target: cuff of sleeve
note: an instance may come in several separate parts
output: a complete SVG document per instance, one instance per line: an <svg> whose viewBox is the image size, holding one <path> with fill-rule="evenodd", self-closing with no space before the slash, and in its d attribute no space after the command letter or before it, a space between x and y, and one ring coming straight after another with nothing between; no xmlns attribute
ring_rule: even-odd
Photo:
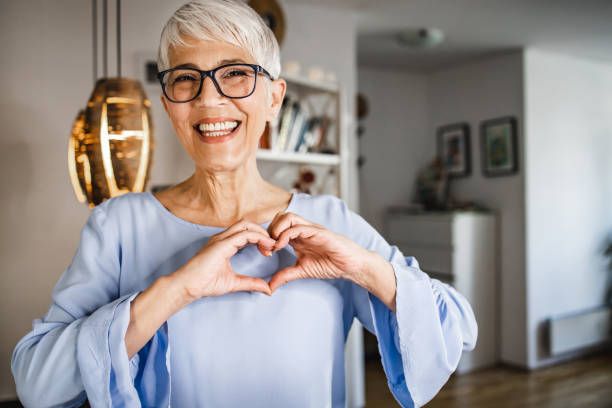
<svg viewBox="0 0 612 408"><path fill-rule="evenodd" d="M168 407L170 400L170 353L168 333L168 323L164 322L144 347L129 360L124 340L130 318L130 303L136 295L132 295L115 310L115 318L109 330L109 336L112 367L111 376L111 395L114 406L131 406L134 397L136 401L134 406Z"/></svg>
<svg viewBox="0 0 612 408"><path fill-rule="evenodd" d="M77 338L77 359L84 387L89 401L92 406L113 406L112 384L118 377L122 383L122 389L125 389L124 381L129 372L127 354L123 337L117 342L117 330L125 334L129 320L129 305L131 301L138 293L133 293L121 297L112 302L101 307L84 320L80 328ZM133 386L123 395L127 405L138 404L138 395ZM125 361L120 361L121 349L125 356ZM126 373L120 373L123 368Z"/></svg>
<svg viewBox="0 0 612 408"><path fill-rule="evenodd" d="M120 402L132 402L133 398L139 400L138 394L134 385L134 378L138 370L138 364L139 360L138 353L130 359L128 359L127 350L125 346L125 337L130 320L130 302L141 292L137 292L129 296L119 303L113 314L113 319L110 324L108 332L109 349L111 362L111 378L110 387L113 400L118 397Z"/></svg>
<svg viewBox="0 0 612 408"><path fill-rule="evenodd" d="M407 363L406 353L407 347L402 344L402 334L399 329L398 312L393 312L372 293L368 293L370 308L377 337L383 368L388 379L389 387L398 403L402 406L408 406L414 401L419 401L411 394L419 391L408 385L404 369ZM428 283L428 276L418 269L405 264L399 265L395 262L391 262L395 273L397 290L396 295L396 311L406 307L404 298L406 291L415 291L414 287L422 287L423 282Z"/></svg>
<svg viewBox="0 0 612 408"><path fill-rule="evenodd" d="M101 307L84 320L77 336L77 361L86 393L91 406L144 406L169 407L170 398L170 353L167 322L159 329L139 353L129 360L125 346L125 336L130 320L130 304L139 292L123 296L116 300Z"/></svg>
<svg viewBox="0 0 612 408"><path fill-rule="evenodd" d="M445 346L437 343L443 336L441 331L437 304L430 277L420 269L414 258L408 256L405 263L392 262L397 281L396 308L397 339L406 378L406 386L416 406L422 406L432 399L447 380L451 372L446 369L445 362L439 360L440 354L434 350L443 350Z"/></svg>

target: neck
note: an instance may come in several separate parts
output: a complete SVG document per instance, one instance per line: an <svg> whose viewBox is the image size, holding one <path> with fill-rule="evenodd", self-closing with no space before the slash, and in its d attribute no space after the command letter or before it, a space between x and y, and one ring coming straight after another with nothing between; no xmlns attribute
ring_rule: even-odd
<svg viewBox="0 0 612 408"><path fill-rule="evenodd" d="M235 169L219 171L212 171L197 167L193 175L179 186L185 201L185 205L201 214L205 214L207 219L219 225L231 225L243 217L247 218L265 206L265 199L278 193L278 188L265 181L259 173L255 160Z"/></svg>

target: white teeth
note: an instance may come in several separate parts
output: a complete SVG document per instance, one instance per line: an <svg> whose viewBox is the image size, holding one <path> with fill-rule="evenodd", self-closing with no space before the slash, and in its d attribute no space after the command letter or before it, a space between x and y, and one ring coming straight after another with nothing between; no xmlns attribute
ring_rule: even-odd
<svg viewBox="0 0 612 408"><path fill-rule="evenodd" d="M232 132L230 131L217 131L215 132L203 132L202 134L207 137L211 136L215 137L218 136L223 136L228 134Z"/></svg>
<svg viewBox="0 0 612 408"><path fill-rule="evenodd" d="M237 121L224 121L226 122L206 123L201 123L197 128L202 132L211 132L225 130L232 130L239 125Z"/></svg>

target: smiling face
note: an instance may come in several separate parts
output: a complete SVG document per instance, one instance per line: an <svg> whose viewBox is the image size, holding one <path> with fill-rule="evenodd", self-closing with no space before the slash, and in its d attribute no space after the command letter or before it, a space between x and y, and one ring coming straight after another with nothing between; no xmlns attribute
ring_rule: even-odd
<svg viewBox="0 0 612 408"><path fill-rule="evenodd" d="M281 79L273 81L261 73L257 78L255 90L250 96L240 99L231 99L220 94L209 77L203 81L201 93L196 99L185 103L172 103L162 93L161 100L181 143L199 168L208 171L226 171L235 169L255 159L255 154L267 121L272 121L278 113L286 90L286 82ZM248 52L239 47L223 42L197 40L189 38L187 46L170 49L170 67L188 64L201 70L209 70L230 61L237 62L256 63ZM223 127L231 128L235 123L239 125L225 137ZM216 133L211 133L213 124L217 124Z"/></svg>

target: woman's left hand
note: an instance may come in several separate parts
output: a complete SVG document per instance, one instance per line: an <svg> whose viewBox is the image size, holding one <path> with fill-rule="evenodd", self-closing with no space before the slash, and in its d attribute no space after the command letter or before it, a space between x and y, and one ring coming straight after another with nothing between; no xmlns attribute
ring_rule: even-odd
<svg viewBox="0 0 612 408"><path fill-rule="evenodd" d="M272 293L280 286L293 280L306 278L327 279L341 278L350 280L364 286L367 278L368 267L372 264L375 253L367 250L346 237L332 232L318 224L310 222L291 212L278 213L268 227L269 236L277 240L274 251L281 249L290 243L295 251L297 258L296 264L280 270L273 275L269 283Z"/></svg>

